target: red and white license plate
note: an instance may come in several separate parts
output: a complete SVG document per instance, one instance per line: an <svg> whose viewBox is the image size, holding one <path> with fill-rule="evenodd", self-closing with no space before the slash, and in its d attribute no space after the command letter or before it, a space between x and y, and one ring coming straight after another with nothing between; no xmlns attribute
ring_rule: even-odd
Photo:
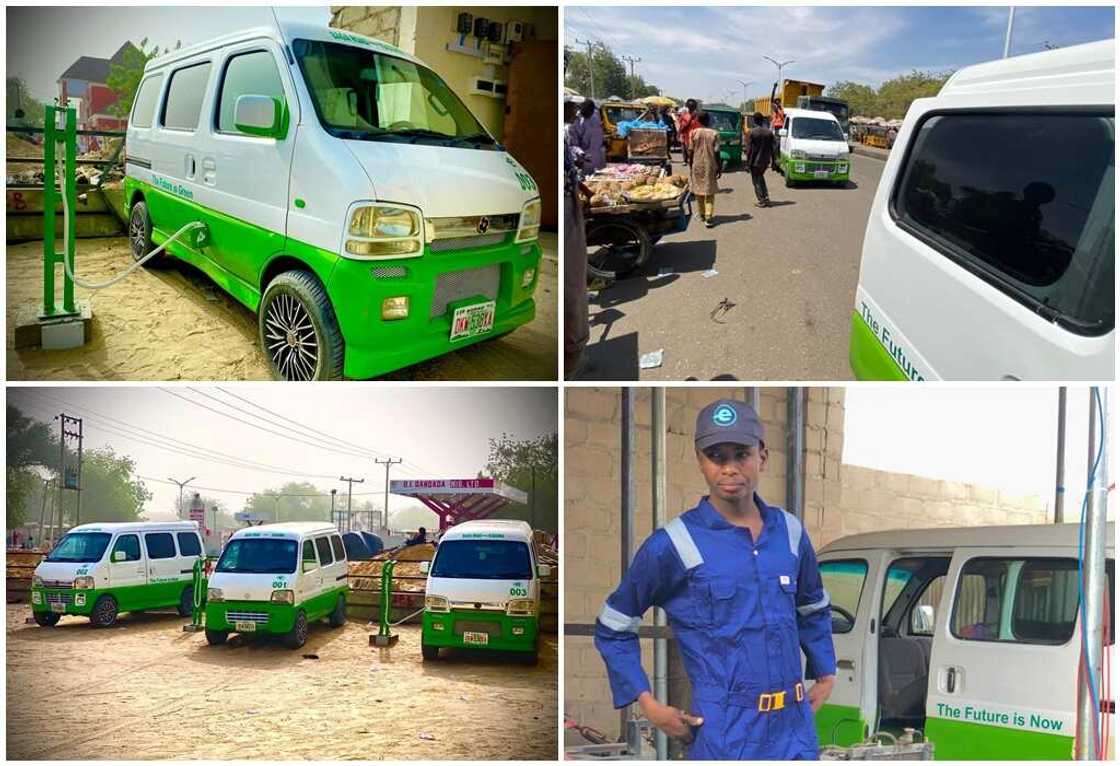
<svg viewBox="0 0 1120 766"><path fill-rule="evenodd" d="M496 301L487 301L487 302L465 306L456 309L453 316L450 337L451 341L481 335L493 329L496 307Z"/></svg>

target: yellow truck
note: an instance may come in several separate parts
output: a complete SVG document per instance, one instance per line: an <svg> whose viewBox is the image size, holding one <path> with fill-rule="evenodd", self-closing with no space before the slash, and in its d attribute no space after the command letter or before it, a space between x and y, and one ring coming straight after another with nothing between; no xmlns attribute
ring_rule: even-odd
<svg viewBox="0 0 1120 766"><path fill-rule="evenodd" d="M837 118L845 135L849 133L849 108L847 102L841 99L822 96L826 85L805 81L785 79L775 94L784 109L797 108L815 111L826 111L831 113ZM754 105L756 110L769 119L771 106L771 96L762 96L755 99Z"/></svg>

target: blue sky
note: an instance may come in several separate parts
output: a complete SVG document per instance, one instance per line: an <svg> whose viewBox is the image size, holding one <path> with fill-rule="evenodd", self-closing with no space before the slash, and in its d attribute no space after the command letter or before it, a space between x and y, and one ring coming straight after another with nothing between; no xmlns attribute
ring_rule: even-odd
<svg viewBox="0 0 1120 766"><path fill-rule="evenodd" d="M778 70L761 56L796 62L783 70L783 76L831 84L844 79L875 85L911 70L944 71L1002 57L1008 7L888 6L864 7L777 6L709 7L570 6L565 7L565 38L574 49L573 39L602 41L616 53L642 58L634 70L669 95L713 100L742 99L743 89L738 80L755 82L746 89L750 97L769 92ZM1016 7L1011 55L1041 51L1046 43L1064 46L1114 37L1115 13L1112 5L1093 7Z"/></svg>

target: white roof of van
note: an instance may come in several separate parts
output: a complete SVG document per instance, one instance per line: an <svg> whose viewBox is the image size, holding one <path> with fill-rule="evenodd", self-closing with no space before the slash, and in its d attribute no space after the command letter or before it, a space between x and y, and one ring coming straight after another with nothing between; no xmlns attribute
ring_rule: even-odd
<svg viewBox="0 0 1120 766"><path fill-rule="evenodd" d="M315 521L307 522L288 522L258 525L238 530L230 539L235 539L246 536L260 536L264 535L294 539L300 539L304 536L325 533L338 533L337 527L326 522Z"/></svg>
<svg viewBox="0 0 1120 766"><path fill-rule="evenodd" d="M71 529L70 532L106 532L110 533L123 532L168 531L196 531L200 528L197 521L170 521L168 522L97 522L80 525Z"/></svg>
<svg viewBox="0 0 1120 766"><path fill-rule="evenodd" d="M830 112L826 111L810 110L795 108L784 109L784 113L787 118L798 117L810 117L829 120L839 123L838 119Z"/></svg>
<svg viewBox="0 0 1120 766"><path fill-rule="evenodd" d="M480 537L500 539L505 538L529 542L532 538L532 529L526 521L513 520L489 519L487 520L472 520L463 522L448 529L441 538L441 542L450 540Z"/></svg>
<svg viewBox="0 0 1120 766"><path fill-rule="evenodd" d="M966 67L954 73L941 89L939 96L956 95L1004 94L1012 91L1065 88L1108 87L1110 104L1114 98L1113 85L1115 78L1115 40L1101 41L1002 59Z"/></svg>
<svg viewBox="0 0 1120 766"><path fill-rule="evenodd" d="M833 541L819 550L819 554L861 549L890 549L899 551L991 547L1070 547L1075 553L1078 543L1079 525L1075 523L1060 524L1046 524L891 530L852 535ZM1107 548L1114 551L1114 522L1107 525Z"/></svg>

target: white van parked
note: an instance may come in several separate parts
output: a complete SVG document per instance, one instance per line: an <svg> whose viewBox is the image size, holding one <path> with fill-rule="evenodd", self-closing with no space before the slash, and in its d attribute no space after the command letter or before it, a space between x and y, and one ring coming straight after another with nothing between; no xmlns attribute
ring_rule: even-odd
<svg viewBox="0 0 1120 766"><path fill-rule="evenodd" d="M784 126L778 131L780 142L780 154L779 161L787 189L799 181L830 181L842 186L846 185L850 176L850 151L846 134L837 118L830 112L792 108L786 110Z"/></svg>
<svg viewBox="0 0 1120 766"><path fill-rule="evenodd" d="M883 172L867 224L851 330L850 361L856 378L885 380L982 379L1112 380L1115 375L1114 289L1115 171L1114 157L1115 45L1109 40L975 65L954 73L936 97L913 101Z"/></svg>
<svg viewBox="0 0 1120 766"><path fill-rule="evenodd" d="M834 645L839 669L833 694L815 717L820 743L847 746L875 731L918 728L933 745L936 759L1070 760L1075 730L1078 667L1082 639L1079 615L1078 524L1009 526L886 531L840 538L819 550L820 574L832 599ZM1110 624L1115 625L1115 526L1107 525Z"/></svg>
<svg viewBox="0 0 1120 766"><path fill-rule="evenodd" d="M36 624L46 627L55 626L63 615L87 616L94 626L105 627L115 624L120 613L172 607L183 617L190 616L193 599L193 572L195 563L203 558L202 542L197 521L174 522L91 523L77 526L70 530L36 568L32 581L31 604Z"/></svg>

